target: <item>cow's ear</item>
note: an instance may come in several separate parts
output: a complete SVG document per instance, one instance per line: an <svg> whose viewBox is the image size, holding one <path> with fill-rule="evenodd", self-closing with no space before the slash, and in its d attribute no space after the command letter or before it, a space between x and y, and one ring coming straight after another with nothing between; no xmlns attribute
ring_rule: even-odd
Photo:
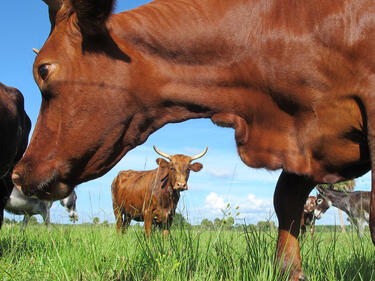
<svg viewBox="0 0 375 281"><path fill-rule="evenodd" d="M199 172L203 167L203 165L201 163L197 162L195 163L189 165L191 166L189 166L191 170L195 172Z"/></svg>
<svg viewBox="0 0 375 281"><path fill-rule="evenodd" d="M94 36L98 34L106 33L106 22L112 12L114 5L115 0L71 0L71 3L73 10L77 15L78 23L82 33L89 36Z"/></svg>
<svg viewBox="0 0 375 281"><path fill-rule="evenodd" d="M162 158L158 158L157 157L156 162L160 167L161 168L166 168L168 166L169 162Z"/></svg>

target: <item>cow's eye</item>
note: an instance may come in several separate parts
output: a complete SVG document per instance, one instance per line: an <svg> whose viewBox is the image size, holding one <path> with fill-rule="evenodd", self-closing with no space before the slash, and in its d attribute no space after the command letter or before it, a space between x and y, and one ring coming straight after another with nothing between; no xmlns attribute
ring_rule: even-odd
<svg viewBox="0 0 375 281"><path fill-rule="evenodd" d="M324 201L322 199L318 199L317 202L317 204L320 204Z"/></svg>
<svg viewBox="0 0 375 281"><path fill-rule="evenodd" d="M39 76L43 79L41 80L45 80L47 77L48 76L51 65L49 64L43 64L38 67L38 72Z"/></svg>

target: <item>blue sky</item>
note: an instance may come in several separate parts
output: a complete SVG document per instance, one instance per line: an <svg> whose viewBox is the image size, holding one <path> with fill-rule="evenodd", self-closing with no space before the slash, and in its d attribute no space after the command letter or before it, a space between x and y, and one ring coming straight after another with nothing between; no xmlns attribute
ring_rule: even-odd
<svg viewBox="0 0 375 281"><path fill-rule="evenodd" d="M152 148L154 144L163 151L172 154L180 153L190 155L201 152L205 147L209 147L207 154L199 160L205 167L198 173L191 173L189 181L189 190L182 193L178 209L191 223L199 223L204 218L212 219L223 216L222 211L229 202L232 208L239 206L240 214L237 218L237 222L255 223L260 220L272 219L276 220L272 203L274 188L280 171L270 172L263 169L251 169L244 165L239 158L236 149L233 129L219 128L206 119L188 121L183 123L167 125L150 136L146 143L129 152L113 169L101 178L82 184L75 189L78 195L77 210L80 217L79 222L87 222L97 215L102 220L114 221L112 207L110 187L113 179L120 170L130 169L141 170L147 170L156 168L155 160L158 156ZM0 74L0 82L17 88L24 94L26 111L35 125L41 101L41 96L32 74L32 65L35 58L32 48L41 48L49 33L50 27L47 7L42 0L27 0L23 1L0 1L0 20L1 32L0 57L1 61ZM51 210L52 221L64 223L68 222L68 216L60 205L55 203ZM126 10L148 2L148 1L123 0L117 2L116 11ZM337 211L332 208L319 222L321 224L333 224L338 223ZM356 181L356 190L370 190L370 177L368 173ZM7 214L9 218L15 217Z"/></svg>

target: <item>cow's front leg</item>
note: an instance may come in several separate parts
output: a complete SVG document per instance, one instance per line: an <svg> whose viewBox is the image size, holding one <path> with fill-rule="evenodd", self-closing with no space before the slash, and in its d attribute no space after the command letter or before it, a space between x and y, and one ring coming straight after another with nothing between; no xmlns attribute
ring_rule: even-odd
<svg viewBox="0 0 375 281"><path fill-rule="evenodd" d="M144 214L144 219L145 235L147 239L150 236L152 228L152 211L146 210Z"/></svg>
<svg viewBox="0 0 375 281"><path fill-rule="evenodd" d="M163 237L166 238L170 233L170 228L172 224L173 220L173 215L169 215L165 217L164 221L162 227L163 225Z"/></svg>
<svg viewBox="0 0 375 281"><path fill-rule="evenodd" d="M297 238L298 238L303 207L306 201L308 195L314 186L314 183L305 177L287 173L288 172L283 171L279 178L274 195L274 205L279 223L279 229L276 253L277 264L281 266L282 273L286 273L290 271L290 280L304 280L304 276L301 267L301 261L299 245Z"/></svg>

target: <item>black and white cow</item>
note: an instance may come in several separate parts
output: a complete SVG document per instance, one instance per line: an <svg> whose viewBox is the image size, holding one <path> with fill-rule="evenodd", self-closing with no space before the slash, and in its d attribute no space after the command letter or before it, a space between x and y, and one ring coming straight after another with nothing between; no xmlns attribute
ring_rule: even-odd
<svg viewBox="0 0 375 281"><path fill-rule="evenodd" d="M17 188L13 188L12 192L5 206L5 210L11 213L19 215L24 215L23 223L21 228L24 229L27 225L31 216L39 214L43 217L43 220L46 225L49 225L50 221L50 209L53 203L54 202L40 200L36 198L32 198L28 197L21 193ZM76 210L76 204L77 196L74 190L69 196L59 201L68 213L70 220L74 222L78 220L78 216Z"/></svg>
<svg viewBox="0 0 375 281"><path fill-rule="evenodd" d="M332 206L342 210L349 216L351 222L357 227L359 235L363 235L365 227L365 222L369 223L370 198L371 192L360 191L352 192L342 192L320 187L321 186L316 187L319 192L316 199L315 213L315 217L318 219Z"/></svg>

